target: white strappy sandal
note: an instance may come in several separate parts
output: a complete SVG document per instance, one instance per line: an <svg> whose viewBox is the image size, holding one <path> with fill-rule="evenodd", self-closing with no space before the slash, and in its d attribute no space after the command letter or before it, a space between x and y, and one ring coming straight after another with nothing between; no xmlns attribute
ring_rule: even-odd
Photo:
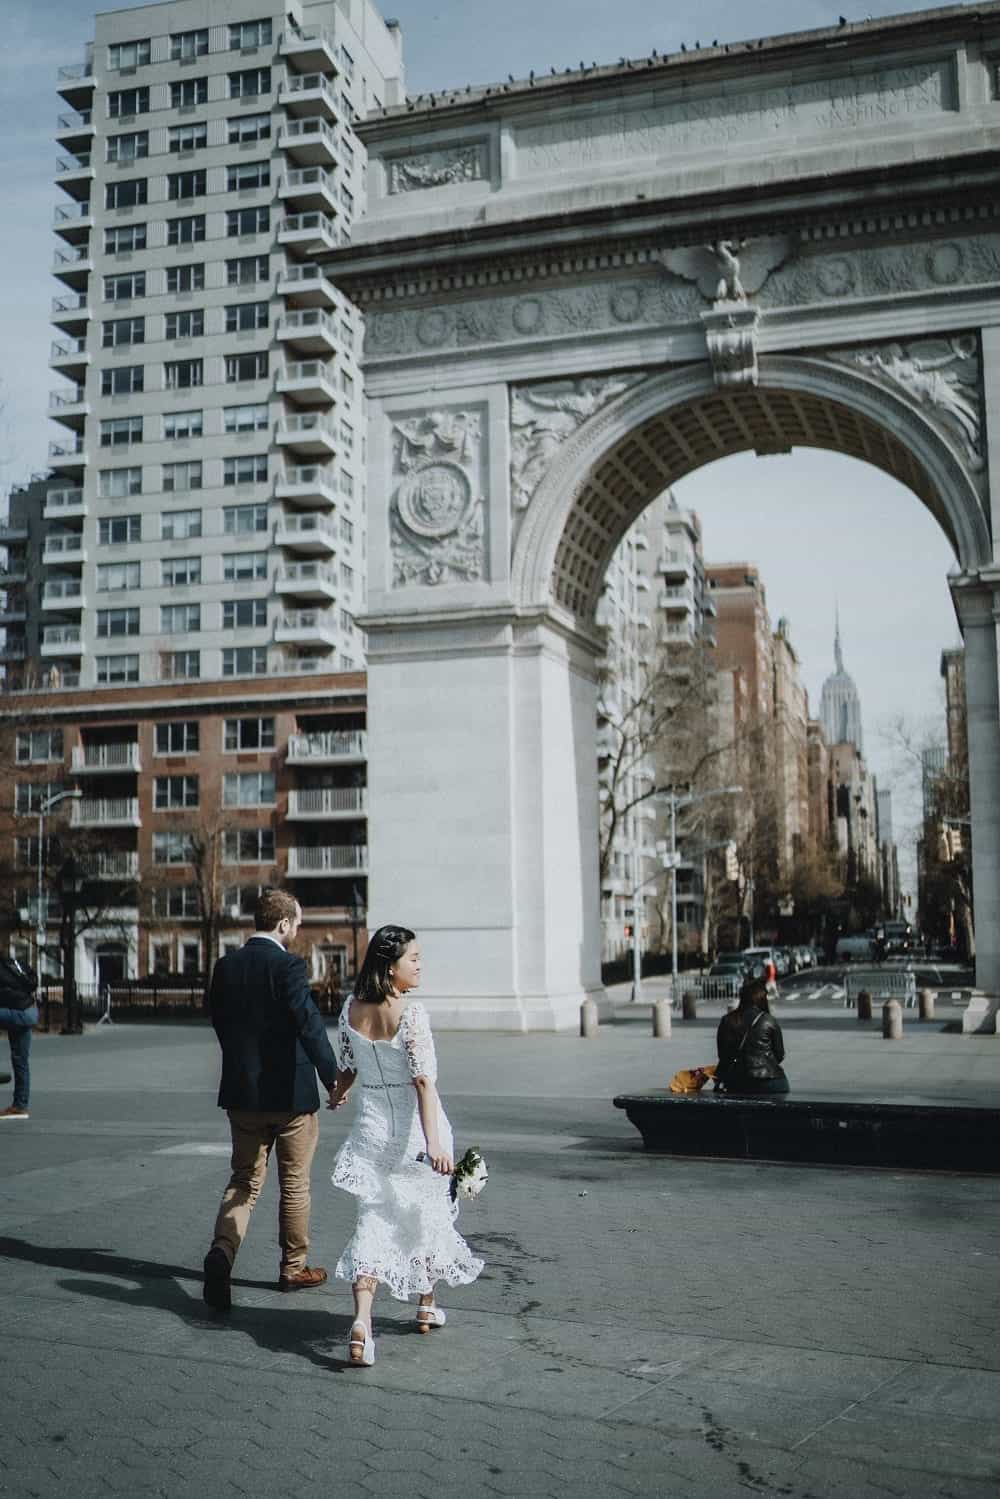
<svg viewBox="0 0 1000 1499"><path fill-rule="evenodd" d="M417 1328L420 1333L428 1333L434 1328L439 1328L444 1326L446 1322L446 1315L444 1311L435 1305L419 1305L417 1311Z"/></svg>
<svg viewBox="0 0 1000 1499"><path fill-rule="evenodd" d="M351 1327L351 1337L349 1345L350 1364L357 1366L372 1366L375 1361L375 1345L373 1337L364 1324L356 1320ZM354 1335L358 1328L362 1329L364 1339L357 1339Z"/></svg>

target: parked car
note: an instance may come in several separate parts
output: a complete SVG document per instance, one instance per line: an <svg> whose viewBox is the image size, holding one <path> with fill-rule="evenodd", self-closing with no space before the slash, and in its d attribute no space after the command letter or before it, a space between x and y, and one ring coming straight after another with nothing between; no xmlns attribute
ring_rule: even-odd
<svg viewBox="0 0 1000 1499"><path fill-rule="evenodd" d="M744 959L744 954L737 952L720 952L709 970L709 977L732 977L741 979L747 975L747 965Z"/></svg>
<svg viewBox="0 0 1000 1499"><path fill-rule="evenodd" d="M794 951L790 948L781 946L775 949L776 955L776 963L779 977L787 976L796 972L798 966L795 959Z"/></svg>
<svg viewBox="0 0 1000 1499"><path fill-rule="evenodd" d="M816 966L816 959L814 950L808 946L800 945L794 948L793 952L798 970L802 970L812 968Z"/></svg>
<svg viewBox="0 0 1000 1499"><path fill-rule="evenodd" d="M777 961L777 950L770 946L762 946L743 950L742 956L748 966L748 976L758 977L765 976L766 965L773 965L775 974L779 975L781 971Z"/></svg>
<svg viewBox="0 0 1000 1499"><path fill-rule="evenodd" d="M865 935L840 937L837 942L834 957L836 963L850 963L869 962L873 960L875 955L875 947L872 937Z"/></svg>

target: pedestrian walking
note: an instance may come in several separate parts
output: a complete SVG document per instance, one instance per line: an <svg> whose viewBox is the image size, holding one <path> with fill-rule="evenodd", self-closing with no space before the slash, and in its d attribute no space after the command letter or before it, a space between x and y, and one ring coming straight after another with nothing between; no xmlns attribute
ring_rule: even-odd
<svg viewBox="0 0 1000 1499"><path fill-rule="evenodd" d="M311 1166L318 1140L319 1095L316 1073L330 1094L337 1079L337 1064L323 1021L310 994L306 963L288 951L302 920L301 908L290 892L267 887L256 902L255 932L240 950L225 954L215 965L209 996L211 1018L223 1054L218 1104L228 1112L232 1141L231 1175L220 1204L211 1246L204 1260L204 1299L209 1306L226 1311L231 1304L230 1273L263 1183L272 1149L276 1155L279 1184L280 1291L291 1291L319 1286L327 1280L327 1271L308 1266Z"/></svg>
<svg viewBox="0 0 1000 1499"><path fill-rule="evenodd" d="M29 1119L30 1087L30 1058L33 1030L39 1019L36 994L37 980L34 972L14 958L0 955L0 1028L7 1031L14 1082L13 1102L9 1107L0 1111L0 1120L25 1120ZM3 1074L3 1082L10 1081L10 1074Z"/></svg>
<svg viewBox="0 0 1000 1499"><path fill-rule="evenodd" d="M376 1360L371 1308L378 1285L383 1282L398 1301L419 1297L415 1326L422 1334L445 1325L446 1315L436 1302L436 1284L442 1280L452 1286L474 1282L484 1266L454 1228L458 1210L451 1178L455 1168L452 1130L436 1090L437 1062L426 1007L408 997L420 982L421 956L413 930L388 924L372 935L351 1001L342 1007L335 1042L341 1073L329 1106L340 1107L356 1077L360 1082L360 1098L351 1133L336 1157L333 1184L357 1198L357 1229L335 1268L335 1276L352 1282L355 1320L350 1330L350 1363L370 1366Z"/></svg>

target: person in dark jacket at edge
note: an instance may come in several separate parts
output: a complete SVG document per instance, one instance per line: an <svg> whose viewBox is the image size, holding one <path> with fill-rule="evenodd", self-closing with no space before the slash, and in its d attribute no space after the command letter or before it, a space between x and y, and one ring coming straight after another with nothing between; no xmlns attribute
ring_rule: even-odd
<svg viewBox="0 0 1000 1499"><path fill-rule="evenodd" d="M9 1121L29 1119L30 1083L30 1054L33 1031L39 1020L36 993L37 983L35 973L14 958L0 955L0 1030L7 1030L14 1081L13 1104L0 1112L0 1120ZM11 1073L0 1072L0 1083L10 1082Z"/></svg>
<svg viewBox="0 0 1000 1499"><path fill-rule="evenodd" d="M222 1074L217 1103L228 1112L232 1139L231 1175L220 1205L210 1249L205 1257L203 1294L206 1304L223 1312L231 1306L231 1270L264 1181L272 1148L276 1155L279 1184L279 1238L281 1253L278 1286L283 1292L318 1287L327 1280L327 1270L308 1266L311 1166L318 1140L319 1076L328 1093L334 1090L338 1070L324 1022L311 995L305 960L287 951L299 928L303 912L290 892L268 887L260 895L254 913L256 930L241 949L225 954L215 965L208 997L211 1019L222 1050Z"/></svg>
<svg viewBox="0 0 1000 1499"><path fill-rule="evenodd" d="M738 1007L725 1015L718 1026L717 1037L718 1063L715 1084L729 1093L750 1094L781 1094L789 1092L789 1083L781 1065L785 1054L781 1029L769 1010L766 980L754 977L742 985Z"/></svg>

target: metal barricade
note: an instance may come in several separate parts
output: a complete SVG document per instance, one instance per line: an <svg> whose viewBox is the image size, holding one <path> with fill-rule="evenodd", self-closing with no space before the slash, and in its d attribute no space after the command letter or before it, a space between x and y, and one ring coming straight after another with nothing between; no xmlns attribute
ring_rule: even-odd
<svg viewBox="0 0 1000 1499"><path fill-rule="evenodd" d="M917 995L915 972L910 969L875 968L847 972L844 979L845 995L844 1006L848 1008L855 1004L859 993L866 990L874 1001L898 1000L907 1008L915 1007Z"/></svg>

